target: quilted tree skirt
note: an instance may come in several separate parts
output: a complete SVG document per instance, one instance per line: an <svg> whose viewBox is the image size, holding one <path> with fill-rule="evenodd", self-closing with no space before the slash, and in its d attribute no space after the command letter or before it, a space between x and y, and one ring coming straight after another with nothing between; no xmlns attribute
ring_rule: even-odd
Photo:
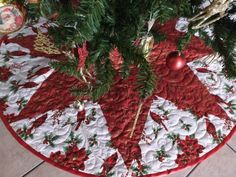
<svg viewBox="0 0 236 177"><path fill-rule="evenodd" d="M138 107L139 98L138 93L135 89L135 79L137 72L137 68L132 68L130 77L124 80L117 74L114 84L109 92L96 103L87 100L84 110L80 111L72 106L76 99L70 92L71 86L79 86L82 82L74 78L54 71L49 65L50 60L62 60L66 58L63 54L47 54L37 49L34 44L39 34L37 28L46 34L47 30L43 22L31 27L26 27L19 32L3 37L0 45L0 115L5 125L20 144L44 160L58 167L78 175L85 176L131 177L142 176L156 176L176 171L200 162L215 152L226 143L235 131L236 113L236 81L226 79L222 72L222 63L220 58L211 61L205 57L213 53L200 39L195 36L183 52L188 63L184 68L178 71L170 71L166 66L165 59L168 53L174 51L179 37L184 34L175 29L176 21L171 21L160 27L160 32L165 33L166 40L155 46L152 53L152 66L159 79L153 95L145 101L133 137L130 139L130 134Z"/></svg>

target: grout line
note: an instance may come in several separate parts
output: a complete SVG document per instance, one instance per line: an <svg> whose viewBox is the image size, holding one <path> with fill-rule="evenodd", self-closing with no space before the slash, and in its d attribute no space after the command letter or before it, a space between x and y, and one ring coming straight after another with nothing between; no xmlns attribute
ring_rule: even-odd
<svg viewBox="0 0 236 177"><path fill-rule="evenodd" d="M236 150L233 148L228 144L226 144L235 154L236 152Z"/></svg>
<svg viewBox="0 0 236 177"><path fill-rule="evenodd" d="M44 161L40 162L40 163L36 165L31 169L20 177L25 177L37 168L42 165L45 161Z"/></svg>
<svg viewBox="0 0 236 177"><path fill-rule="evenodd" d="M186 177L190 177L190 176L193 172L200 164L199 162L187 175Z"/></svg>

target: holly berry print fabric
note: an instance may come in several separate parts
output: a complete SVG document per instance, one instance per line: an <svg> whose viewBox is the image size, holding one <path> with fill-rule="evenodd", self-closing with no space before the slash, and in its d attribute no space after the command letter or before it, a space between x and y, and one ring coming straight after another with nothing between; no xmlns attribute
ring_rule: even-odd
<svg viewBox="0 0 236 177"><path fill-rule="evenodd" d="M33 153L50 163L69 172L83 176L121 177L156 176L172 172L200 162L205 159L225 144L235 131L236 103L236 81L226 79L222 73L222 65L220 57L212 61L207 57L214 52L195 36L183 52L187 62L186 66L178 71L170 71L166 65L166 57L170 52L175 51L178 38L184 34L176 30L176 21L171 21L162 26L158 26L160 32L166 34L166 40L154 46L151 56L151 65L159 78L154 94L144 102L139 119L132 138L130 136L139 101L139 95L135 88L135 82L137 71L135 67L131 69L131 74L125 81L118 74L110 91L96 103L86 100L84 110L77 110L73 105L76 99L70 92L71 87L83 84L75 78L56 72L50 67L49 61L67 59L63 54L56 54L44 53L35 49L34 44L37 37L38 29L46 35L47 31L43 22L33 26L27 27L16 33L3 37L0 45L0 116L7 128L19 142ZM111 56L120 54L111 54Z"/></svg>

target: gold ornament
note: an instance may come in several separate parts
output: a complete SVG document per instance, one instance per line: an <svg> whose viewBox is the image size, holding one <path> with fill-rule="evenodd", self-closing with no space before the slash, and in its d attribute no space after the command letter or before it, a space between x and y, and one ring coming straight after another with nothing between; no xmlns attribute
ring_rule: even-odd
<svg viewBox="0 0 236 177"><path fill-rule="evenodd" d="M62 54L59 49L55 46L53 42L51 42L48 36L43 34L39 29L38 32L36 39L34 43L34 48L36 51L45 53L50 55L53 54Z"/></svg>
<svg viewBox="0 0 236 177"><path fill-rule="evenodd" d="M38 0L28 0L28 3L31 4L39 4L40 1Z"/></svg>
<svg viewBox="0 0 236 177"><path fill-rule="evenodd" d="M149 57L154 45L154 37L151 35L150 35L148 36L143 37L140 44L142 49L142 51L144 55L144 56L149 63L150 61Z"/></svg>
<svg viewBox="0 0 236 177"><path fill-rule="evenodd" d="M4 6L5 5L7 4L1 1L0 2L0 7Z"/></svg>
<svg viewBox="0 0 236 177"><path fill-rule="evenodd" d="M234 0L213 0L213 1L206 9L202 11L198 14L192 18L191 17L190 22L196 22L196 24L191 28L194 29L198 29L206 27L219 20L227 15L227 11L230 7L230 6L233 1ZM214 17L212 20L209 21L207 21L213 17Z"/></svg>

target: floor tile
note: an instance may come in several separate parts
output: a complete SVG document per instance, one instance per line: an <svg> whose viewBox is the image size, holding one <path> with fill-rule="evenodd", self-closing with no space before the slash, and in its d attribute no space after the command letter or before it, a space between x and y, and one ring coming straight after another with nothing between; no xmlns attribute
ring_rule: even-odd
<svg viewBox="0 0 236 177"><path fill-rule="evenodd" d="M24 177L41 177L45 176L50 177L78 177L78 176L68 173L65 171L57 168L45 162L45 163L40 166L33 171ZM191 171L193 167L189 168L187 168L181 171L173 173L174 174L167 175L162 176L165 177L163 176L169 177L183 177L187 176L187 174Z"/></svg>
<svg viewBox="0 0 236 177"><path fill-rule="evenodd" d="M235 133L232 138L228 141L228 145L230 145L236 152L236 133Z"/></svg>
<svg viewBox="0 0 236 177"><path fill-rule="evenodd" d="M18 143L12 136L8 131L3 124L1 120L0 121L0 159L1 157L0 164L0 176L3 177L19 177L24 174L33 167L39 163L43 161L42 160L36 157Z"/></svg>
<svg viewBox="0 0 236 177"><path fill-rule="evenodd" d="M186 177L189 173L194 167L193 165L193 167L189 167L179 171L175 172L172 173L168 175L164 175L163 177Z"/></svg>
<svg viewBox="0 0 236 177"><path fill-rule="evenodd" d="M34 170L25 176L23 177L79 177L77 174L77 176L60 169L49 164L45 162L46 163L44 163Z"/></svg>
<svg viewBox="0 0 236 177"><path fill-rule="evenodd" d="M235 177L236 171L236 153L235 153L227 146L225 146L215 154L205 161L200 164L191 174L190 177L210 177L208 176L215 177Z"/></svg>

